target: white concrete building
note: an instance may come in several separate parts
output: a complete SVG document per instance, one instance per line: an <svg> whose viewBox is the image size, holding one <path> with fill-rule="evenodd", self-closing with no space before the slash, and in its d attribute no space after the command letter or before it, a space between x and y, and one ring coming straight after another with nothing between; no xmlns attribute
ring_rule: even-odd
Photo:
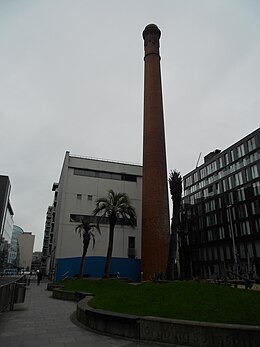
<svg viewBox="0 0 260 347"><path fill-rule="evenodd" d="M111 274L115 274L119 272L121 276L130 278L137 281L140 278L141 222L142 167L138 165L107 161L75 156L66 151L65 157L58 185L54 184L53 189L55 193L54 233L53 237L51 266L50 273L53 273L56 281L66 276L74 276L79 273L79 268L82 251L82 240L74 230L81 222L83 216L93 216L93 211L96 205L95 203L97 198L106 197L109 190L112 189L116 192L123 192L127 194L136 210L137 218L137 224L136 228L132 228L128 225L118 224L115 228L113 256L111 264ZM109 228L108 223L100 225L102 235L96 234L96 243L93 249L91 244L88 249L87 258L85 264L84 273L94 277L101 277L103 274L108 242Z"/></svg>
<svg viewBox="0 0 260 347"><path fill-rule="evenodd" d="M25 270L28 271L32 270L31 269L32 257L35 238L35 234L33 236L31 232L25 232L21 234L17 234L17 238L19 246L19 266Z"/></svg>

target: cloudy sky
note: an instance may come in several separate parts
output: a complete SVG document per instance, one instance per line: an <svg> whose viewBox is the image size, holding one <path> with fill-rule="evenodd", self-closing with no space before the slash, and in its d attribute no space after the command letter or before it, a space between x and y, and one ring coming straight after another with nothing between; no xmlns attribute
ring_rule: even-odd
<svg viewBox="0 0 260 347"><path fill-rule="evenodd" d="M161 31L161 62L168 164L168 170L177 169L183 175L195 168L200 152L204 156L215 148L224 149L259 127L260 109L260 0L136 0L0 0L0 174L9 176L11 181L11 201L14 211L14 223L36 235L35 250L41 250L46 211L48 206L52 204L53 195L51 190L53 182L58 181L65 151L79 155L142 164L143 62L143 46L142 31L147 24L156 23Z"/></svg>

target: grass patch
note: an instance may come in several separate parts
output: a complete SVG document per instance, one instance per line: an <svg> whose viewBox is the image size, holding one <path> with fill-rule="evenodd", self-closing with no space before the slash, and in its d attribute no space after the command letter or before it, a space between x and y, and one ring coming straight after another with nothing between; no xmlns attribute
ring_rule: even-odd
<svg viewBox="0 0 260 347"><path fill-rule="evenodd" d="M206 283L188 282L158 283L148 282L136 285L131 284L118 280L94 280L84 279L82 280L68 280L64 282L65 290L92 292L95 296L89 304L93 307L118 312L131 314L139 316L153 316L177 319L236 324L255 325L260 326L260 292L247 290L237 289L225 286L210 284Z"/></svg>

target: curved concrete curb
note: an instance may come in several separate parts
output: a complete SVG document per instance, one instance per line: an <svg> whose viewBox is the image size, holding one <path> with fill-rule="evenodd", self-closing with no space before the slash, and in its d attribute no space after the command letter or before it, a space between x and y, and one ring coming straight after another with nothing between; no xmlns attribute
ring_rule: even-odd
<svg viewBox="0 0 260 347"><path fill-rule="evenodd" d="M123 337L147 341L193 347L259 347L260 335L260 326L251 326L228 324L213 323L178 320L155 317L141 317L98 309L94 309L88 305L88 301L94 294L85 292L72 292L55 288L53 291L53 297L57 299L66 300L78 301L76 315L79 322L94 330Z"/></svg>
<svg viewBox="0 0 260 347"><path fill-rule="evenodd" d="M94 309L88 306L88 297L78 302L77 307L77 319L83 324L94 330L129 338L162 343L162 342L176 345L194 347L258 347L260 339L260 326L250 326L227 324L200 322L169 319L154 317L141 317L97 309Z"/></svg>
<svg viewBox="0 0 260 347"><path fill-rule="evenodd" d="M93 295L92 293L84 292L76 292L63 290L58 288L54 288L52 291L52 297L56 299L72 301L76 301L77 302L85 298L86 297L93 297Z"/></svg>
<svg viewBox="0 0 260 347"><path fill-rule="evenodd" d="M140 339L140 328L139 317L132 315L125 314L108 311L99 309L95 309L91 308L88 304L89 298L86 298L78 302L76 315L78 320L90 328L94 330L118 336L136 339Z"/></svg>

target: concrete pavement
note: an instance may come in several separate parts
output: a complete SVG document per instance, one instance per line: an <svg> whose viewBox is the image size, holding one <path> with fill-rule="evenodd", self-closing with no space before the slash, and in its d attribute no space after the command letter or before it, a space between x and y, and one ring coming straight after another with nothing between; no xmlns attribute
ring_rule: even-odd
<svg viewBox="0 0 260 347"><path fill-rule="evenodd" d="M46 291L47 283L42 283L38 286L32 281L26 292L25 304L15 304L14 311L7 311L0 314L0 347L30 346L53 347L79 347L83 346L94 347L116 347L120 346L127 347L131 347L166 346L159 344L154 344L118 338L97 334L88 330L76 321L75 317L76 303L68 301L63 301L51 298L52 292Z"/></svg>

